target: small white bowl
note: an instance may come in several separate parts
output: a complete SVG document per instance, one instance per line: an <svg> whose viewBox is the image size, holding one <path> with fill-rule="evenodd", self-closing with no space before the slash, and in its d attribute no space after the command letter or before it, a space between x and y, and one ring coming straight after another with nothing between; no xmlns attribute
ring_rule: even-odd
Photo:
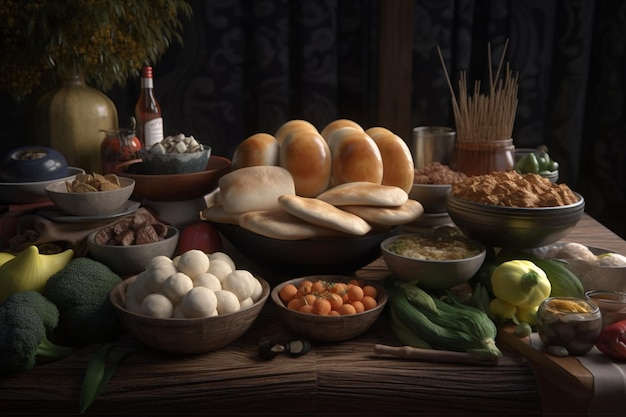
<svg viewBox="0 0 626 417"><path fill-rule="evenodd" d="M122 177L118 177L120 182L121 188L116 190L104 191L82 192L68 192L65 181L58 181L48 185L45 188L46 193L55 206L68 214L78 216L103 216L115 213L129 199L133 192L135 184L133 179Z"/></svg>
<svg viewBox="0 0 626 417"><path fill-rule="evenodd" d="M56 178L51 180L27 182L4 182L0 183L0 203L13 204L24 204L50 201L49 197L45 190L46 186L59 181L72 181L76 175L86 173L83 169L75 167L68 167L68 176L63 178Z"/></svg>

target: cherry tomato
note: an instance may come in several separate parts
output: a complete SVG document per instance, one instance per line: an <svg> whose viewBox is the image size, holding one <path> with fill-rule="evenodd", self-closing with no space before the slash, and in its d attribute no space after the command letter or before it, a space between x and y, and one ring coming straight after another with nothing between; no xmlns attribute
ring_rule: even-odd
<svg viewBox="0 0 626 417"><path fill-rule="evenodd" d="M217 251L221 251L223 247L222 240L216 226L212 223L205 221L201 221L189 225L184 228L180 235L175 255L179 255L191 249L199 249L209 254Z"/></svg>

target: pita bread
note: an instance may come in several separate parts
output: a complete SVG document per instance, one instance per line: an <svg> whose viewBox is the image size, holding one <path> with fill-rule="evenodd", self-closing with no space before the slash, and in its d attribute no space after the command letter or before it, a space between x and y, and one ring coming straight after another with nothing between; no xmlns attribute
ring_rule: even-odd
<svg viewBox="0 0 626 417"><path fill-rule="evenodd" d="M368 205L388 207L393 207L403 205L408 199L408 194L399 187L360 181L362 182L351 182L338 185L318 195L317 198L330 204L335 206L354 205Z"/></svg>
<svg viewBox="0 0 626 417"><path fill-rule="evenodd" d="M292 195L282 195L278 199L280 205L288 212L295 216L315 225L341 231L353 235L361 236L367 233L371 230L371 226L359 216L340 209L330 204L318 199Z"/></svg>
<svg viewBox="0 0 626 417"><path fill-rule="evenodd" d="M345 237L350 236L339 231L315 225L307 222L289 213L283 209L259 211L248 212L241 215L239 222L239 226L260 235L276 239L285 240L294 240Z"/></svg>
<svg viewBox="0 0 626 417"><path fill-rule="evenodd" d="M395 226L409 223L414 221L420 217L424 211L422 204L415 200L408 199L403 205L392 207L368 206L361 205L347 206L341 206L341 209L358 216L370 223L389 226Z"/></svg>
<svg viewBox="0 0 626 417"><path fill-rule="evenodd" d="M205 220L214 222L218 223L222 223L238 225L241 214L237 213L227 212L221 204L215 204L201 210L200 215L201 220Z"/></svg>

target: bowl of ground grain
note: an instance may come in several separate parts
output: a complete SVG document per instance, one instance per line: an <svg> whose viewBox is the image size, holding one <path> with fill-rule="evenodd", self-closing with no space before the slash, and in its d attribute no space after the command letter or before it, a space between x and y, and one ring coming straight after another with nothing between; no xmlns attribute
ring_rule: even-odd
<svg viewBox="0 0 626 417"><path fill-rule="evenodd" d="M520 174L514 171L502 171L484 175L470 176L463 181L453 185L446 198L447 210L452 221L466 236L487 246L500 248L531 249L555 243L572 230L584 214L585 202L583 196L573 191L565 184L557 184L537 174Z"/></svg>
<svg viewBox="0 0 626 417"><path fill-rule="evenodd" d="M478 270L486 258L486 250L485 246L462 235L434 231L436 232L413 233L400 234L386 239L381 243L381 251L383 258L395 278L402 281L413 281L417 280L420 287L436 290L446 289L467 282Z"/></svg>
<svg viewBox="0 0 626 417"><path fill-rule="evenodd" d="M465 173L458 172L451 169L446 165L437 162L433 162L420 169L415 169L414 183L409 193L409 198L420 202L424 208L424 213L445 213L447 209L446 202L446 196L451 188L451 184L464 180L466 177Z"/></svg>

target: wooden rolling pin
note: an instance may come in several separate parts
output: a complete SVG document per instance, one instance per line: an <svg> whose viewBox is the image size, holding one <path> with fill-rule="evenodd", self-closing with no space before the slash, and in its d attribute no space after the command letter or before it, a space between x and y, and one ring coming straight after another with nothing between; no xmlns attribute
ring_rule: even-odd
<svg viewBox="0 0 626 417"><path fill-rule="evenodd" d="M497 365L499 357L491 355L486 355L474 354L466 352L458 352L442 350L417 348L409 346L391 346L380 344L374 344L374 352L377 354L385 354L392 355L406 359L435 362L452 363L477 364L486 365Z"/></svg>

